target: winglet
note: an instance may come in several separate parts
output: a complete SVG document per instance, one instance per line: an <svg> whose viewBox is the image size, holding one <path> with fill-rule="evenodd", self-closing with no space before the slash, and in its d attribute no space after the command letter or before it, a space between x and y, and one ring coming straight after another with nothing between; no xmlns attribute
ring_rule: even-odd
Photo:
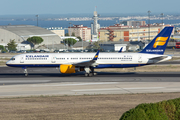
<svg viewBox="0 0 180 120"><path fill-rule="evenodd" d="M122 46L118 53L121 53L123 48Z"/></svg>
<svg viewBox="0 0 180 120"><path fill-rule="evenodd" d="M98 59L99 51L99 49L96 54L93 59L93 60L97 60Z"/></svg>

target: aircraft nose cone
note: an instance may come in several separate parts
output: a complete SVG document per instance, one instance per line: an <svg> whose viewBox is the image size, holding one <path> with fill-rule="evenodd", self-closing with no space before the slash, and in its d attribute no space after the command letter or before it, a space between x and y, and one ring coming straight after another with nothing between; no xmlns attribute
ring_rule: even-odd
<svg viewBox="0 0 180 120"><path fill-rule="evenodd" d="M9 61L7 61L6 63L7 67L9 65Z"/></svg>

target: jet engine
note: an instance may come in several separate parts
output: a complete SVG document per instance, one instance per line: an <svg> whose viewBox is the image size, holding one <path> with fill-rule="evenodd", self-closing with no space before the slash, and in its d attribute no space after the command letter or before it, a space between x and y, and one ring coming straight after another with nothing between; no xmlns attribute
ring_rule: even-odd
<svg viewBox="0 0 180 120"><path fill-rule="evenodd" d="M70 73L74 73L82 71L84 71L84 67L75 67L74 65L68 64L63 64L65 65L60 65L60 69L59 67L61 73L70 74Z"/></svg>
<svg viewBox="0 0 180 120"><path fill-rule="evenodd" d="M63 73L67 74L74 73L77 71L74 65L60 65L60 72Z"/></svg>

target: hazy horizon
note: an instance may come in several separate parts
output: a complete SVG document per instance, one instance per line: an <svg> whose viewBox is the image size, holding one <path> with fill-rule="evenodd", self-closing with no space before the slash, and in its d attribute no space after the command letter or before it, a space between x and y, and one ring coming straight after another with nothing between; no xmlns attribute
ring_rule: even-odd
<svg viewBox="0 0 180 120"><path fill-rule="evenodd" d="M78 13L80 14L76 13L62 14L38 14L39 16L39 18L46 18L53 17L51 18L64 17L93 17L93 12L91 13ZM130 14L126 13L128 14L112 13L97 13L101 15L98 17L119 17L134 16L148 16L148 13L130 13L132 14L128 13ZM22 18L20 17L25 18L35 18L37 14L22 14L18 15L14 14L16 15L0 15L0 18ZM169 15L178 15L179 17L180 13L164 13L163 12L164 16ZM156 13L152 14L151 12L151 16L157 15L155 16L157 16L161 14L162 13L158 13L154 14Z"/></svg>
<svg viewBox="0 0 180 120"><path fill-rule="evenodd" d="M95 10L100 14L147 14L147 11L151 10L151 14L160 14L162 13L167 14L176 13L180 13L180 7L179 9L180 0L170 0L172 1L166 0L127 0L129 1L115 0L110 1L108 0L85 0L87 1L81 0L75 0L77 1L71 0L21 0L17 0L9 1L5 0L1 0L0 15L33 15L40 14L38 15L47 14L62 14L60 15L67 14L89 14L93 15L93 11L95 11Z"/></svg>

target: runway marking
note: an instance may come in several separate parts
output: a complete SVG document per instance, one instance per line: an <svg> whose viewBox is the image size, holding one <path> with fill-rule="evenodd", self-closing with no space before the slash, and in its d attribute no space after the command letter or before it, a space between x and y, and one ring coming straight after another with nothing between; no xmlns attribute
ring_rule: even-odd
<svg viewBox="0 0 180 120"><path fill-rule="evenodd" d="M145 87L141 88L115 88L101 89L89 89L75 90L71 90L75 92L88 91L101 91L114 90L134 90L138 89L136 90L145 89L161 89L166 87Z"/></svg>
<svg viewBox="0 0 180 120"><path fill-rule="evenodd" d="M58 84L54 85L31 85L34 87L41 87L54 86L76 86L89 85L96 85L109 84L116 84L119 82L103 82L101 83L80 83L76 84L78 83L74 84L60 84L56 85Z"/></svg>
<svg viewBox="0 0 180 120"><path fill-rule="evenodd" d="M0 83L26 83L39 82L48 82L52 80L17 80L19 81L15 80L3 80L5 81L0 81Z"/></svg>

